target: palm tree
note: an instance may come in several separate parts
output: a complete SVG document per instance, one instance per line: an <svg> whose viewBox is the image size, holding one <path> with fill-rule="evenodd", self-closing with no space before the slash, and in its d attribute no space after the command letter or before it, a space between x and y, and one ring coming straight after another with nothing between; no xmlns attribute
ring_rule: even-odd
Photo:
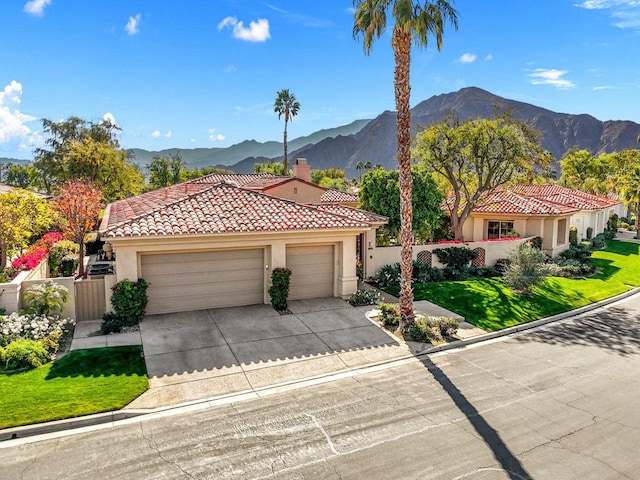
<svg viewBox="0 0 640 480"><path fill-rule="evenodd" d="M361 172L365 167L364 168L364 164L362 161L358 161L355 168L358 170L360 178L360 182L362 178L362 172Z"/></svg>
<svg viewBox="0 0 640 480"><path fill-rule="evenodd" d="M364 163L363 167L364 169L369 170L373 168L372 166L372 162L369 160L368 160Z"/></svg>
<svg viewBox="0 0 640 480"><path fill-rule="evenodd" d="M288 171L288 156L287 133L287 125L290 120L297 115L300 108L300 103L296 100L295 95L290 93L288 89L284 89L277 93L277 97L274 104L274 112L278 114L278 119L280 119L283 114L285 123L284 132L284 153L283 166L284 174L286 175Z"/></svg>
<svg viewBox="0 0 640 480"><path fill-rule="evenodd" d="M437 49L441 49L445 23L448 22L457 30L457 12L451 5L454 0L353 0L355 9L353 34L356 38L362 33L365 54L369 54L374 40L383 34L387 23L387 11L390 7L395 21L392 37L392 44L395 60L394 83L397 118L396 126L397 146L397 158L399 167L401 228L400 236L401 246L401 267L400 302L401 318L398 330L401 334L410 326L414 319L412 284L412 245L413 241L412 222L412 187L410 150L411 144L410 115L410 59L412 40L420 47L427 47L429 36L435 37Z"/></svg>

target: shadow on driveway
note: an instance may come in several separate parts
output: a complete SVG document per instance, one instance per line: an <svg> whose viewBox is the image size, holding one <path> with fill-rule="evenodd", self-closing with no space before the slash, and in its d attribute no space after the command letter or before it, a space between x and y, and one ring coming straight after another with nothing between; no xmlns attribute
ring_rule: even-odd
<svg viewBox="0 0 640 480"><path fill-rule="evenodd" d="M128 408L152 408L234 393L250 391L255 389L342 371L409 355L407 347L371 321L365 315L372 307L353 307L340 298L323 298L289 302L290 315L279 315L269 304L149 316L140 323L140 330L151 389L130 404Z"/></svg>

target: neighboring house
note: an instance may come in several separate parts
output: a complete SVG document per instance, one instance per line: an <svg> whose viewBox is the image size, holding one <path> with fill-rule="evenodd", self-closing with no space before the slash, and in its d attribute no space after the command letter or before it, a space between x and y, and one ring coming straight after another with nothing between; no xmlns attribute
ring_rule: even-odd
<svg viewBox="0 0 640 480"><path fill-rule="evenodd" d="M17 187L11 186L6 184L0 183L0 194L3 194L8 193L14 191L21 191L30 193L35 196L40 198L47 199L51 198L51 196L27 190Z"/></svg>
<svg viewBox="0 0 640 480"><path fill-rule="evenodd" d="M366 236L387 219L334 202L338 193L311 183L306 178L277 176L269 174L243 175L211 175L108 204L100 229L102 239L111 243L116 255L116 280L144 278L149 282L147 313L152 314L220 307L269 303L267 291L272 269L285 266L292 271L289 299L349 295L357 289L356 265L358 244L362 245ZM299 161L293 172L300 174L298 166L307 164ZM323 196L329 194L331 203L323 203Z"/></svg>
<svg viewBox="0 0 640 480"><path fill-rule="evenodd" d="M540 236L543 240L543 248L549 255L554 256L569 247L569 228L574 225L578 228L578 238L586 238L588 226L592 228L594 236L606 229L608 219L615 213L619 214L622 210L621 202L607 197L603 197L556 185L518 185L509 187L500 187L485 195L473 211L463 227L464 240L473 241L489 240L517 235L522 236Z"/></svg>

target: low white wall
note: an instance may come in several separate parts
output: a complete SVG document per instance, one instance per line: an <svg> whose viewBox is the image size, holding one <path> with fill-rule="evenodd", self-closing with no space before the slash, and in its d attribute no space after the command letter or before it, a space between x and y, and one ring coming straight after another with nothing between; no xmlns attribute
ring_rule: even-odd
<svg viewBox="0 0 640 480"><path fill-rule="evenodd" d="M31 280L41 280L47 278L48 270L48 262L46 257L37 267L29 271L21 271L10 283L0 283L0 307L4 308L7 313L17 312L21 305L21 291L23 282Z"/></svg>
<svg viewBox="0 0 640 480"><path fill-rule="evenodd" d="M423 245L413 245L413 259L416 260L419 252L428 251L432 252L436 249L444 249L452 247L464 247L472 250L479 247L485 249L485 264L492 267L496 262L499 259L508 257L509 253L523 243L529 239L527 238L519 239L495 241L463 242L464 243L450 243ZM386 265L396 263L400 261L401 246L391 246L389 247L376 247L373 257L374 273L367 272L368 275L373 275L377 270ZM434 254L432 258L432 267L445 267L438 261L438 257Z"/></svg>

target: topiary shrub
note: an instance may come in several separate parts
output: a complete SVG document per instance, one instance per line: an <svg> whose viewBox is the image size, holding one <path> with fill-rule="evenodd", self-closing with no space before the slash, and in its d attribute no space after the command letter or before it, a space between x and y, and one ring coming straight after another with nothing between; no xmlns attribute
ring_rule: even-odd
<svg viewBox="0 0 640 480"><path fill-rule="evenodd" d="M269 288L268 292L270 296L272 307L278 311L286 311L288 307L288 299L290 283L291 271L287 268L274 268L271 277L272 284Z"/></svg>
<svg viewBox="0 0 640 480"><path fill-rule="evenodd" d="M571 226L569 232L569 241L572 246L577 246L578 244L578 232L577 227L573 226Z"/></svg>
<svg viewBox="0 0 640 480"><path fill-rule="evenodd" d="M593 235L593 229L592 227L588 227L586 231L586 237L587 239L591 239Z"/></svg>
<svg viewBox="0 0 640 480"><path fill-rule="evenodd" d="M48 256L50 275L52 278L59 277L71 276L76 269L78 260L78 246L75 242L68 240L61 240L54 244L49 251Z"/></svg>
<svg viewBox="0 0 640 480"><path fill-rule="evenodd" d="M538 236L535 236L528 240L526 243L537 249L541 250L543 241L542 237Z"/></svg>
<svg viewBox="0 0 640 480"><path fill-rule="evenodd" d="M4 365L7 370L11 370L25 368L35 368L47 363L51 360L50 355L41 342L29 339L20 339L12 342L4 348Z"/></svg>

